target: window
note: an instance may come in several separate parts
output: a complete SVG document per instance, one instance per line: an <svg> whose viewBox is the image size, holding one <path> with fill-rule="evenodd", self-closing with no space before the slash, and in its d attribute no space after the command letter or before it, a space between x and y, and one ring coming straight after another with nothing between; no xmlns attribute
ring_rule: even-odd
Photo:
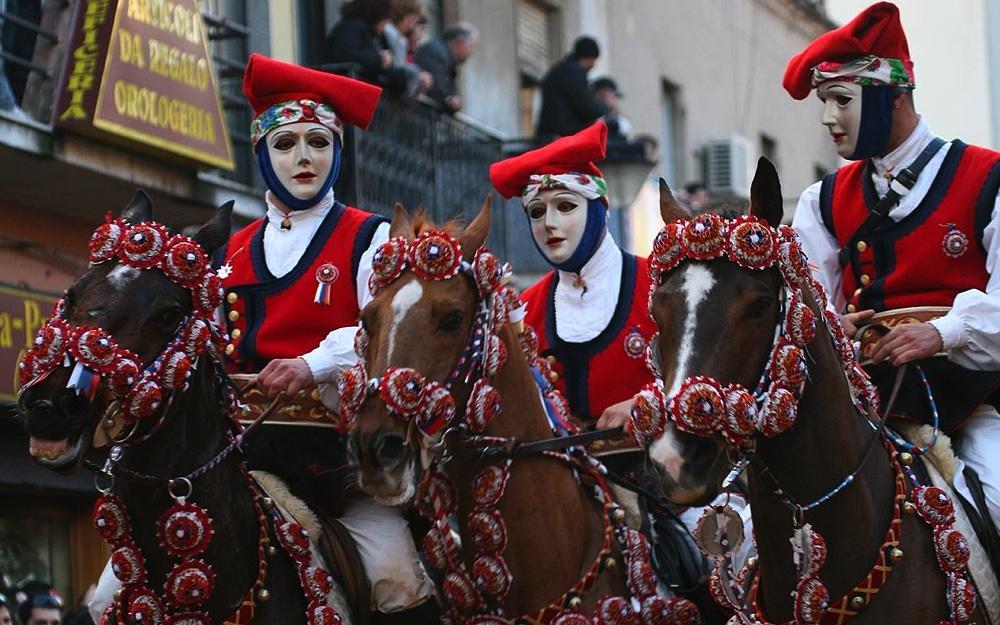
<svg viewBox="0 0 1000 625"><path fill-rule="evenodd" d="M660 149L659 160L660 174L672 187L676 188L683 184L685 175L683 141L684 113L680 103L680 87L664 79L662 83L661 100Z"/></svg>
<svg viewBox="0 0 1000 625"><path fill-rule="evenodd" d="M549 6L530 0L520 0L516 7L516 32L517 36L516 53L520 71L521 81L518 106L520 131L523 136L533 135L541 100L540 88L541 82L549 68L557 57L557 51L553 43L557 41L556 22L557 12Z"/></svg>

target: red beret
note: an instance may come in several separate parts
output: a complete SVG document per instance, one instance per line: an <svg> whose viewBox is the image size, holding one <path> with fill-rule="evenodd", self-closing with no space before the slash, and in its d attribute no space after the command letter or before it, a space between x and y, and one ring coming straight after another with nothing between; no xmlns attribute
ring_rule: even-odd
<svg viewBox="0 0 1000 625"><path fill-rule="evenodd" d="M900 21L898 8L890 2L880 2L870 6L845 25L822 35L789 61L783 79L783 86L794 99L801 100L808 96L812 87L812 68L823 62L845 62L868 56L899 60L912 66L906 38Z"/></svg>
<svg viewBox="0 0 1000 625"><path fill-rule="evenodd" d="M560 138L544 146L490 165L490 179L495 187L506 199L520 195L529 182L530 176L538 174L556 174L579 173L602 177L602 174L594 162L604 160L606 152L607 126L602 119L576 134Z"/></svg>
<svg viewBox="0 0 1000 625"><path fill-rule="evenodd" d="M338 75L302 67L297 65L276 60L254 53L250 57L245 70L242 89L257 117L276 104L289 101L306 99L329 105L343 122L366 129L370 123L381 95L381 88L374 85Z"/></svg>

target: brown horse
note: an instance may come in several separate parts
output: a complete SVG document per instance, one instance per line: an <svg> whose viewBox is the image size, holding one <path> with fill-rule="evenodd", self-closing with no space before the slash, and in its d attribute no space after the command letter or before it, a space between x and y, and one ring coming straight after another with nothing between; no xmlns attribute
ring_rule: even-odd
<svg viewBox="0 0 1000 625"><path fill-rule="evenodd" d="M552 438L552 431L528 360L511 325L496 328L507 361L489 381L502 398L502 413L479 434L459 428L441 430L431 437L421 435L414 426L390 411L385 401L366 401L356 413L348 447L362 489L381 501L399 504L426 496L427 462L439 460L457 489L457 512L464 564L471 568L477 538L467 519L482 496L474 483L486 466L509 467L509 480L496 508L505 523L507 540L503 556L513 580L501 606L507 615L530 615L548 607L544 622L567 606L588 614L602 596L625 594L626 580L617 548L608 552L605 542L606 510L579 484L572 464L547 452L519 457L508 464L509 456L495 459L474 441L495 440L496 450L516 443ZM452 424L467 422L466 405L475 380L454 373L476 332L482 301L475 280L464 272L425 280L408 268L381 289L360 316L368 342L362 353L369 377L400 366L418 371L428 381L454 380L451 390L457 410ZM489 200L472 223L456 237L467 268L489 232ZM408 245L420 240L420 234L442 236L420 217L414 220L398 204L389 235ZM597 563L598 578L583 596L566 595ZM446 595L453 599L446 582Z"/></svg>
<svg viewBox="0 0 1000 625"><path fill-rule="evenodd" d="M214 537L198 556L215 570L215 591L199 606L210 623L228 622L247 600L257 603L252 623L305 623L307 605L295 563L285 550L270 545L276 538L267 510L267 502L251 487L234 437L238 433L230 416L230 391L217 346L197 358L186 384L178 387L164 410L136 421L116 436L101 482L125 507L131 540L145 562L145 586L159 594L177 561L164 549L156 528L163 512L182 499L202 507L210 515ZM159 270L140 270L110 258L96 263L70 287L52 323L106 330L105 347L109 338L135 356L140 371L149 367L193 316L193 294ZM101 423L121 414L122 405L113 401L111 375L104 377L92 398L66 387L72 370L57 363L48 375L31 382L20 395L19 409L30 437L31 453L41 465L63 472L75 471L81 464ZM231 201L188 242L199 244L205 255L201 276L208 276L207 256L230 236ZM141 190L121 215L125 227L152 223L152 204ZM159 604L159 614L141 622L163 623L164 605ZM209 311L219 302L212 300L201 309ZM118 618L126 619L127 604Z"/></svg>
<svg viewBox="0 0 1000 625"><path fill-rule="evenodd" d="M842 333L835 317L824 324L822 293L802 287L803 300L816 320L814 337L803 338L800 374L804 375L796 416L761 435L761 417L771 408L758 402L757 422L725 430L725 416L731 407L722 391L723 411L713 407L711 394L701 395L693 407L671 401L682 397L695 375L719 385L739 385L752 394L774 388L774 378L762 377L783 323L790 282L780 261L745 269L755 249L741 257L726 248L699 258L683 252L679 261L668 258L652 297L651 314L659 327L658 360L666 422L647 439L649 473L668 499L685 506L707 502L720 492L725 477L738 457L748 461L749 495L759 559L747 569L758 587L739 598L746 613L767 622L784 623L803 614L796 611L795 598L823 603L815 588L800 588L804 575L793 562L792 532L806 522L824 538L828 553L818 575L831 600L840 613L827 612L828 619L847 614L853 623L938 623L949 618L947 579L936 559L935 545L909 478L900 470L913 456L887 451L873 412L860 412L855 401L866 385L857 378L849 384L844 362L854 361L831 339ZM778 230L782 215L782 198L777 173L767 159L760 159L752 187L750 212L775 238L792 236L788 230ZM709 245L709 219L690 220L661 182L661 212L665 224L676 224L690 250ZM799 280L807 284L808 267L798 254ZM880 566L866 590L859 589L875 562ZM887 543L892 519L900 519L895 542ZM742 245L735 235L723 234L726 245ZM726 234L737 221L725 221L721 227ZM633 416L632 428L646 427ZM697 433L698 425L714 422Z"/></svg>

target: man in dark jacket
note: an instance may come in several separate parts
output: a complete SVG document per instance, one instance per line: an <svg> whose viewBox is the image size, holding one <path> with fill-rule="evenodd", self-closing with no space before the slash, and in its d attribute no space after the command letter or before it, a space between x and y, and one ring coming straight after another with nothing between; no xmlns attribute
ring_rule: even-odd
<svg viewBox="0 0 1000 625"><path fill-rule="evenodd" d="M542 106L536 133L540 141L547 142L559 136L573 135L588 126L607 112L607 107L595 98L588 85L587 73L594 67L599 56L599 47L594 39L584 36L575 41L572 53L551 68L542 83Z"/></svg>
<svg viewBox="0 0 1000 625"><path fill-rule="evenodd" d="M433 84L426 94L441 105L446 112L453 113L461 109L463 103L455 85L458 66L465 62L475 51L478 40L478 30L470 24L461 22L444 31L440 37L433 39L416 50L415 60L420 67L431 74L433 78Z"/></svg>

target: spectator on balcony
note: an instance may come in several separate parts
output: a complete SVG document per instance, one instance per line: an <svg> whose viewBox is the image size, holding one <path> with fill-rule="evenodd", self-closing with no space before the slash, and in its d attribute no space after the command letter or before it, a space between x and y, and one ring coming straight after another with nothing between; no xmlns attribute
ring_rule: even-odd
<svg viewBox="0 0 1000 625"><path fill-rule="evenodd" d="M632 131L632 125L630 120L619 112L618 105L619 99L623 97L619 91L616 82L610 77L605 76L595 79L591 85L591 90L596 100L604 104L608 109L603 118L608 128L608 143L628 141Z"/></svg>
<svg viewBox="0 0 1000 625"><path fill-rule="evenodd" d="M393 54L387 47L383 39L383 32L390 19L392 8L392 0L351 0L341 7L341 19L326 37L327 61L333 63L353 63L359 67L359 77L369 82L379 83L388 91L399 95L407 89L407 71L394 66Z"/></svg>
<svg viewBox="0 0 1000 625"><path fill-rule="evenodd" d="M406 82L406 96L413 98L430 88L433 83L433 78L430 73L421 69L414 61L409 58L410 35L417 27L419 21L424 18L423 7L419 0L394 0L392 8L392 19L384 26L383 35L393 59L393 67L397 68L405 74Z"/></svg>
<svg viewBox="0 0 1000 625"><path fill-rule="evenodd" d="M407 40L407 50L406 61L416 64L416 51L424 42L428 23L426 15L421 15L416 22L410 33L406 36Z"/></svg>
<svg viewBox="0 0 1000 625"><path fill-rule="evenodd" d="M596 99L589 89L587 75L596 63L600 53L598 43L592 37L582 36L575 41L573 51L549 70L542 82L542 105L536 133L539 142L547 142L557 137L572 135L584 129L608 112L608 107L602 102Z"/></svg>
<svg viewBox="0 0 1000 625"><path fill-rule="evenodd" d="M459 22L443 32L441 36L430 41L418 48L416 55L416 62L433 76L433 85L428 91L427 95L440 104L446 112L453 113L462 109L463 105L462 99L457 90L456 80L458 67L462 64L475 52L478 41L478 30L473 26L465 22Z"/></svg>

